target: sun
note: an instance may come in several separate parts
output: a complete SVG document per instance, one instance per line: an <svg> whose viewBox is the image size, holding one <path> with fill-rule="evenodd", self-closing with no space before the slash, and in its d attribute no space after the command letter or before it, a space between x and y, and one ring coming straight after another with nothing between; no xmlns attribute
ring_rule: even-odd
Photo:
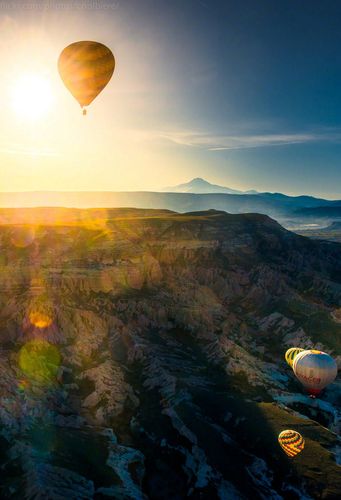
<svg viewBox="0 0 341 500"><path fill-rule="evenodd" d="M26 120L36 121L46 116L52 107L53 97L50 82L45 76L38 74L27 74L22 76L12 85L11 96L12 107L18 116Z"/></svg>

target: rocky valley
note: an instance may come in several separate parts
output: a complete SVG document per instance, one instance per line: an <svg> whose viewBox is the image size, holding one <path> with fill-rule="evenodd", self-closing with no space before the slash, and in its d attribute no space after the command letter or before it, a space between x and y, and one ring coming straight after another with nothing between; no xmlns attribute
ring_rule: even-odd
<svg viewBox="0 0 341 500"><path fill-rule="evenodd" d="M284 360L285 350L292 346L321 349L333 355L341 366L341 244L310 239L289 232L264 214L232 215L214 210L181 214L165 210L115 209L43 209L3 210L1 214L0 241L0 328L0 399L0 497L12 499L183 499L335 499L341 496L341 380L336 380L316 399L309 398ZM289 427L301 432L306 442L305 450L294 459L288 459L277 443L278 432Z"/></svg>

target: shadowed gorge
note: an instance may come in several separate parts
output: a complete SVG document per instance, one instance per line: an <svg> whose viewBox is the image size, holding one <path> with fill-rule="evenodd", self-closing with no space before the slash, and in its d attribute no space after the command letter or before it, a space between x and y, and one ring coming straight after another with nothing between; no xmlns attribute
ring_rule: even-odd
<svg viewBox="0 0 341 500"><path fill-rule="evenodd" d="M113 209L74 210L70 209L26 209L26 224L21 210L2 210L0 233L1 262L0 353L1 392L0 415L1 455L0 498L62 498L76 499L107 498L261 498L340 498L340 381L332 383L317 400L309 398L284 361L284 352L291 346L322 349L340 361L341 337L341 246L337 243L310 240L289 232L269 217L256 214L232 215L214 210L182 214L163 210ZM278 432L293 427L305 437L306 449L293 461L285 457L277 442Z"/></svg>

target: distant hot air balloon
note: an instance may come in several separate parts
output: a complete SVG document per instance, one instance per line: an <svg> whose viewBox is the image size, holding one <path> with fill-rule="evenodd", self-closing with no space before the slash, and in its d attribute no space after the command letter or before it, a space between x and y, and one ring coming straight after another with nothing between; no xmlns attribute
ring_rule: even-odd
<svg viewBox="0 0 341 500"><path fill-rule="evenodd" d="M298 354L304 350L305 349L299 348L294 347L289 349L288 349L285 354L285 358L288 365L292 367L293 366L293 362L295 358L297 355Z"/></svg>
<svg viewBox="0 0 341 500"><path fill-rule="evenodd" d="M335 360L327 353L317 350L305 350L296 356L293 362L293 370L296 376L312 396L316 396L329 384L333 382L337 374L337 366Z"/></svg>
<svg viewBox="0 0 341 500"><path fill-rule="evenodd" d="M82 108L89 105L105 87L108 83L114 71L115 65L115 59L110 49L103 44L93 41L79 41L67 46L61 53L58 60L58 69L61 77L66 87L78 102ZM83 108L83 115L87 111Z"/></svg>
<svg viewBox="0 0 341 500"><path fill-rule="evenodd" d="M278 441L280 445L286 454L291 458L295 457L298 454L304 449L305 442L301 434L294 430L285 430L280 433L278 437Z"/></svg>

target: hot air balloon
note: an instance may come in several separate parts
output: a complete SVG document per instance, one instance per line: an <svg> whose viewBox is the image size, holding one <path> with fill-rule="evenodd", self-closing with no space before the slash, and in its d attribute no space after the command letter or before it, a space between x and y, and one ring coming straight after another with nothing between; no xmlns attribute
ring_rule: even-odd
<svg viewBox="0 0 341 500"><path fill-rule="evenodd" d="M67 46L61 53L58 60L58 67L59 73L66 87L78 102L82 108L89 105L105 87L108 83L114 71L115 65L115 59L110 49L103 44L93 41L79 41ZM83 115L87 111L83 108Z"/></svg>
<svg viewBox="0 0 341 500"><path fill-rule="evenodd" d="M304 449L305 442L301 434L294 430L285 430L280 433L278 437L278 441L280 445L286 454L291 458L295 457L298 454Z"/></svg>
<svg viewBox="0 0 341 500"><path fill-rule="evenodd" d="M288 365L292 367L293 366L293 362L297 354L298 354L304 350L302 348L298 348L294 347L292 348L291 348L286 351L285 358Z"/></svg>
<svg viewBox="0 0 341 500"><path fill-rule="evenodd" d="M337 366L335 360L327 353L317 350L305 350L296 356L293 362L293 370L297 378L304 386L310 394L312 396L316 396L329 384L333 382L337 374Z"/></svg>

